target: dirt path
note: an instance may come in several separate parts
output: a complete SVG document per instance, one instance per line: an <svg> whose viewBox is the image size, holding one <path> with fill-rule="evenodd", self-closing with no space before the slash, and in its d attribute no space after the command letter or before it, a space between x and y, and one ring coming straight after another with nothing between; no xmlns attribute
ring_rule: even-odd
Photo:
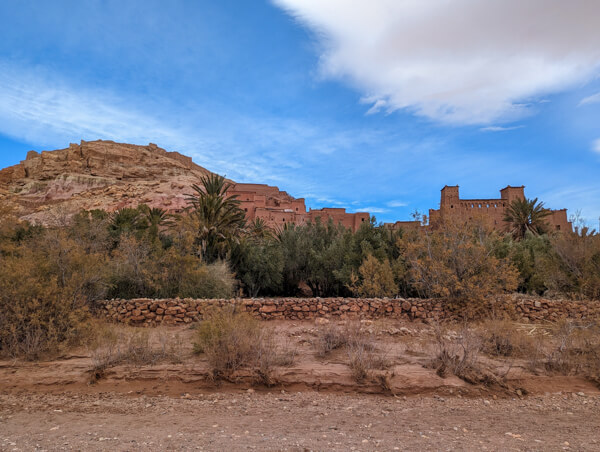
<svg viewBox="0 0 600 452"><path fill-rule="evenodd" d="M597 451L600 447L600 397L581 394L558 394L522 399L470 399L455 397L391 397L367 395L321 394L316 392L278 393L241 392L153 397L137 394L100 393L96 394L0 394L0 450L111 450L116 451L139 450L382 450L582 450Z"/></svg>

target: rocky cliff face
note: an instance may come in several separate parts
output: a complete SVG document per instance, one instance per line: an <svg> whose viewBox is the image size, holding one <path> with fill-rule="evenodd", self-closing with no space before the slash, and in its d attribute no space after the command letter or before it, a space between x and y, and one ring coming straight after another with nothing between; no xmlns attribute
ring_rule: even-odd
<svg viewBox="0 0 600 452"><path fill-rule="evenodd" d="M175 152L168 152L153 144L141 146L99 140L71 145L65 149L38 153L34 151L29 152L26 159L19 164L0 171L0 204L12 206L20 218L48 224L84 209L102 209L111 211L144 203L177 212L186 206L185 195L191 192L191 185L199 182L200 177L211 172L191 162L190 158Z"/></svg>

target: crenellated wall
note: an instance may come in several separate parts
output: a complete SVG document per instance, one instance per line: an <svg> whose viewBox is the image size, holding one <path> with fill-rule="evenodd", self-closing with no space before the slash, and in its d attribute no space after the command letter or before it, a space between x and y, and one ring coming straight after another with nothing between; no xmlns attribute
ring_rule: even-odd
<svg viewBox="0 0 600 452"><path fill-rule="evenodd" d="M99 302L99 314L117 322L150 326L160 324L174 325L199 321L206 310L216 306L236 305L241 309L259 318L266 320L280 319L293 320L306 320L320 317L345 319L350 318L363 318L372 319L385 317L418 321L441 320L456 320L481 317L491 314L499 316L507 315L511 318L528 322L553 321L565 317L580 319L593 318L600 318L600 301L590 301L552 300L520 295L509 295L491 299L484 303L477 312L469 311L454 303L437 299L398 299L316 298L290 298L222 299L201 300L193 299L151 299L113 300Z"/></svg>

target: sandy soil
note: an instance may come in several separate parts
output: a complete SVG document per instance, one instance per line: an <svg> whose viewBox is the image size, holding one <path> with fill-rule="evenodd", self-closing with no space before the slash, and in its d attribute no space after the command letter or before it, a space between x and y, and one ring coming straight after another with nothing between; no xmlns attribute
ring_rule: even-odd
<svg viewBox="0 0 600 452"><path fill-rule="evenodd" d="M122 364L110 368L92 385L93 350L83 349L51 361L32 363L0 360L0 450L442 450L600 450L600 393L595 385L583 378L532 374L523 363L511 360L510 365L483 357L487 365L507 374L507 388L473 385L453 376L442 378L426 364L432 359L427 326L370 325L379 349L385 351L393 365L384 372L387 376L385 388L376 378L358 384L352 379L344 350L339 350L324 358L316 357L314 348L315 324L283 322L270 324L281 341L296 350L297 358L292 366L276 369L273 387L260 386L251 372L241 372L230 382L215 383L208 378L208 366L204 359L191 353L192 330L185 328L152 330L152 335L172 338L180 347L177 360L145 365Z"/></svg>

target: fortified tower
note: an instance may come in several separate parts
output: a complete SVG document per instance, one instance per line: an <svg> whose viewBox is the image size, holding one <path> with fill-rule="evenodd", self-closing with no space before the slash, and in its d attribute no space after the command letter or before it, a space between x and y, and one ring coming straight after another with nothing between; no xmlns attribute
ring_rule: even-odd
<svg viewBox="0 0 600 452"><path fill-rule="evenodd" d="M516 199L525 199L524 186L514 187L510 185L500 190L500 199L461 199L459 195L459 186L446 186L441 190L440 209L429 209L429 224L433 226L440 221L451 221L468 223L479 222L493 229L506 231L507 225L504 218L507 207ZM545 219L553 230L572 231L572 226L567 217L566 209L550 210L550 214Z"/></svg>

